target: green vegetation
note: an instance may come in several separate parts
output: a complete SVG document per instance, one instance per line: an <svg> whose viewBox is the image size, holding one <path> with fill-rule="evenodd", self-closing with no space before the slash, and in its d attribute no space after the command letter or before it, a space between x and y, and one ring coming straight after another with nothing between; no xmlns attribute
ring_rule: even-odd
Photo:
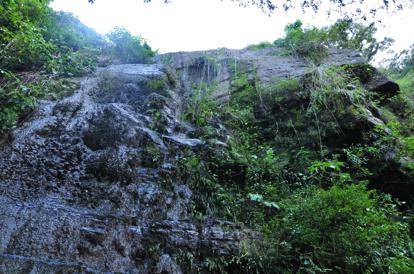
<svg viewBox="0 0 414 274"><path fill-rule="evenodd" d="M69 61L68 67L85 66L85 64L75 62L83 58L78 57L80 49L97 48L105 45L103 38L90 29L83 25L75 18L72 15L64 13L55 13L48 7L49 1L29 0L21 0L19 1L7 1L1 4L1 23L0 34L1 52L0 67L4 70L16 71L38 69L60 73L59 68L66 69L55 64L63 64ZM93 56L83 52L82 57Z"/></svg>
<svg viewBox="0 0 414 274"><path fill-rule="evenodd" d="M61 52L59 58L54 58L48 62L45 68L46 73L47 73L61 77L77 77L82 76L93 73L95 70L98 62L96 52L90 48L86 50L81 50L74 52L71 51L67 52Z"/></svg>
<svg viewBox="0 0 414 274"><path fill-rule="evenodd" d="M149 81L146 84L149 89L157 91L160 91L166 87L166 82L162 79L153 79Z"/></svg>
<svg viewBox="0 0 414 274"><path fill-rule="evenodd" d="M412 183L405 177L389 183L377 176L391 171L383 159L392 148L396 149L395 159L404 159L400 166L412 177L413 144L412 131L412 76L407 77L410 70L400 68L401 75L399 82L403 93L386 101L381 113L387 111L390 122L385 126L378 125L372 134L367 128L360 140L353 140L351 145L344 145L339 136L350 130L344 122L344 118L354 116L351 126L361 119L366 119L366 109L378 108L378 102L373 101L372 94L366 91L361 84L371 79L375 72L371 66L360 64L341 68L312 68L308 76L298 83L297 79L282 80L272 87L262 88L245 80L242 88L232 98L247 111L250 107L256 110L243 117L249 117L242 127L234 128L235 123L228 124L240 138L236 145L238 154L232 155L248 155L255 159L273 159L270 172L268 166L259 163L264 161L248 161L232 158L238 164L243 163L248 175L241 182L228 184L220 174L217 185L225 185L225 189L218 192L215 199L220 201L220 207L228 212L227 216L263 231L265 238L264 248L247 252L260 271L271 273L411 273L414 265L412 231L412 193L401 185ZM268 116L276 106L270 102L276 102L278 110L287 114L277 127L257 121L259 108ZM307 118L307 128L314 126L317 134L308 134L305 138L319 144L319 151L305 142L291 142L304 130L300 122ZM409 199L401 203L385 195L368 191L363 180L377 180L382 182L371 182L369 186L389 191L397 196L406 191L403 199ZM292 111L288 106L289 98L303 96L308 91L310 102L304 104L305 111ZM334 126L338 132L335 147L329 147L325 135ZM294 132L290 138L280 138L286 132L283 123ZM235 117L239 112L236 106L226 117ZM401 188L400 193L385 185L392 183ZM265 139L263 134L278 130L276 136L271 134ZM249 174L257 175L258 183L254 183ZM266 147L266 153L258 151L258 147ZM271 116L267 118L277 123L277 119Z"/></svg>
<svg viewBox="0 0 414 274"><path fill-rule="evenodd" d="M83 24L71 14L60 12L55 12L48 7L50 1L36 0L8 0L0 3L0 126L0 136L4 135L29 113L36 103L37 99L46 96L52 98L66 94L70 94L74 87L72 81L64 78L79 77L93 73L97 67L99 56L107 56L111 59L117 59L123 62L147 62L155 54L142 38L132 35L126 30L117 28L107 36L111 43L106 42L105 38Z"/></svg>
<svg viewBox="0 0 414 274"><path fill-rule="evenodd" d="M389 197L379 197L373 192L368 190L362 185L334 186L327 190L313 188L305 189L279 202L281 211L264 226L265 236L268 243L272 243L268 249L270 262L269 271L273 268L278 273L373 273L390 273L394 269L404 269L408 272L414 263L412 242L408 235L408 225L401 222L395 221L399 215Z"/></svg>
<svg viewBox="0 0 414 274"><path fill-rule="evenodd" d="M287 48L291 53L300 55L310 59L311 61L316 62L320 62L323 58L327 56L328 52L327 48L324 42L326 39L327 34L326 30L322 29L315 28L305 29L302 28L302 22L298 20L295 22L286 26L285 29L285 38L278 39L274 43L275 46L279 46Z"/></svg>
<svg viewBox="0 0 414 274"><path fill-rule="evenodd" d="M390 178L381 178L379 174L394 172L384 160L389 154L390 148L394 149L396 159L407 159L401 166L407 174L412 174L413 144L412 131L400 125L403 120L398 117L403 111L389 108L395 98L379 102L373 100L375 96L364 88L364 84L377 73L372 66L365 64L339 67L311 66L308 73L302 78L275 79L275 84L265 87L240 64L233 78L230 102L219 106L209 95L209 90L214 90L214 86L201 88L191 99L187 115L194 124L200 127L199 136L203 138L221 138L215 127L215 121L221 121L231 134L227 147L207 149L204 153L183 150L180 164L182 177L192 187L205 194L202 199L194 201L192 212L195 218L204 219L211 215L241 223L262 233L263 239L249 243L238 256L207 258L218 273L232 273L236 268L239 273L411 273L414 263L412 206L414 201L411 195L401 195L399 188L410 183L409 177L399 177L396 183ZM384 125L368 125L369 109L387 109L398 120ZM399 187L386 190L387 180ZM378 188L396 195L392 196L372 188ZM230 73L235 68L229 65ZM407 103L413 101L407 97Z"/></svg>
<svg viewBox="0 0 414 274"><path fill-rule="evenodd" d="M198 126L203 127L207 125L209 120L213 118L214 114L217 110L216 104L210 99L212 91L214 90L214 85L208 87L203 83L199 86L193 85L193 93L188 100L187 110L184 116L184 118L197 125Z"/></svg>
<svg viewBox="0 0 414 274"><path fill-rule="evenodd" d="M397 139L399 150L399 156L408 159L414 159L414 139L413 135L414 129L414 51L414 44L409 50L405 50L400 53L395 55L392 59L386 71L390 77L396 80L400 87L401 91L399 94L388 100L382 109L386 113L390 113L394 114L387 117L388 122L387 129L381 129L389 132L381 139L386 144L390 144L393 140ZM414 166L409 162L402 164L412 174L414 174Z"/></svg>
<svg viewBox="0 0 414 274"><path fill-rule="evenodd" d="M412 177L414 173L414 118L413 49L403 52L392 61L388 73L397 78L402 90L400 94L388 99L374 100L375 95L364 88L364 84L375 74L375 69L367 64L339 67L327 67L321 63L328 53L328 47L351 48L359 50L369 59L390 44L390 39L378 42L374 37L374 25L364 26L344 18L328 28L306 28L298 21L286 27L286 36L272 44L262 42L251 50L282 45L288 53L304 56L314 63L303 78L274 79L273 84L262 85L255 71L251 73L247 64L230 62L231 92L229 101L220 105L211 98L219 83L206 81L193 86L183 117L198 128L193 135L206 141L207 147L177 151L178 176L175 180L188 184L195 192L191 207L192 217L201 221L213 217L233 221L261 233L254 243L244 243L240 254L207 258L199 265L195 255L185 251L175 254L177 261L187 263L190 272L245 273L411 273L414 266ZM0 136L4 136L30 113L39 98L52 98L69 94L77 87L73 78L93 73L100 57L107 55L121 62L150 62L155 53L141 37L134 36L124 29L118 28L108 35L109 42L68 14L54 12L48 8L48 1L24 0L8 0L0 4ZM164 153L156 145L143 148L143 166L154 169L163 161ZM213 55L198 59L199 66L207 66L207 73L216 73L218 68ZM112 75L103 75L102 86L109 96L115 89ZM146 83L150 90L163 90L167 84L163 79L153 79ZM151 128L157 129L163 113L154 112ZM149 255L160 253L162 246L156 245L149 250ZM385 125L371 119L372 113L384 119ZM172 85L176 83L176 76L170 73L167 80Z"/></svg>
<svg viewBox="0 0 414 274"><path fill-rule="evenodd" d="M264 41L265 42L258 43L260 44L252 45L248 46L248 48L252 50L257 50L271 47L275 46L272 43Z"/></svg>
<svg viewBox="0 0 414 274"><path fill-rule="evenodd" d="M150 58L154 56L155 53L143 38L139 36L133 36L130 32L125 29L121 28L115 28L112 32L107 35L112 44L111 50L113 54L123 62L132 63L145 63L149 62Z"/></svg>
<svg viewBox="0 0 414 274"><path fill-rule="evenodd" d="M0 80L0 105L1 109L0 122L1 126L0 135L5 133L15 126L18 121L24 118L36 104L37 99L46 95L61 94L73 87L58 77L66 77L81 76L92 72L96 69L97 57L97 52L88 48L104 44L104 39L90 29L83 25L75 18L69 14L53 12L48 6L49 1L27 0L19 1L4 1L0 7L0 58L0 67L1 71ZM28 73L26 71L37 71Z"/></svg>
<svg viewBox="0 0 414 274"><path fill-rule="evenodd" d="M366 100L364 91L358 82L352 79L351 75L347 74L344 70L333 67L330 67L321 71L316 69L310 74L308 81L308 86L311 90L310 99L308 110L312 112L319 112L324 108L331 111L336 112L346 107L350 104L357 107L364 106Z"/></svg>
<svg viewBox="0 0 414 274"><path fill-rule="evenodd" d="M339 20L331 26L320 28L313 27L309 28L303 28L303 23L299 20L285 27L285 37L278 39L272 43L267 42L263 42L257 45L253 45L248 48L253 49L259 49L277 46L286 48L288 53L298 55L307 58L311 61L318 64L328 55L328 48L343 48L359 50L369 61L379 52L387 49L394 41L389 38L379 41L374 37L377 30L374 24L366 26L351 19L347 18Z"/></svg>
<svg viewBox="0 0 414 274"><path fill-rule="evenodd" d="M34 107L37 98L43 94L43 90L41 86L34 84L26 84L12 73L6 71L0 70L0 106L1 104L0 113L0 136L15 126L19 118L23 117Z"/></svg>
<svg viewBox="0 0 414 274"><path fill-rule="evenodd" d="M375 37L377 29L373 23L366 25L353 21L352 19L347 18L338 20L336 23L326 29L327 35L325 43L330 47L345 48L355 49L362 53L369 61L379 52L388 49L394 41L390 38L386 37L379 42Z"/></svg>
<svg viewBox="0 0 414 274"><path fill-rule="evenodd" d="M413 70L414 66L414 45L413 45L407 50L403 50L401 53L397 54L392 58L390 63L388 67L389 71L395 74L399 74L400 76L404 76L408 74L409 72Z"/></svg>

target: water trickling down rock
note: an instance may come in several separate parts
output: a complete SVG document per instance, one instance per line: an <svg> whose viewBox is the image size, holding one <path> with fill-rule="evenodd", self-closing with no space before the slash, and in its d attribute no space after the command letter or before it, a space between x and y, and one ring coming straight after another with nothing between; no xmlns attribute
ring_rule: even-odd
<svg viewBox="0 0 414 274"><path fill-rule="evenodd" d="M255 69L261 81L267 83L285 77L304 76L308 65L304 59L274 54L279 49L266 49L259 51L237 51L224 49L209 52L215 59L209 63L203 52L170 54L158 56L158 64L115 65L100 69L96 75L82 80L80 89L71 96L58 101L42 101L28 120L13 132L11 142L0 149L0 273L183 273L180 265L173 257L179 250L208 254L226 255L239 250L241 242L257 237L254 233L230 223L216 220L200 221L194 220L189 213L195 190L190 188L175 175L176 162L175 151L185 148L192 149L205 146L208 141L192 138L194 127L181 119L183 96L191 91L191 83L219 83L214 95L221 102L228 100L232 84L232 74L243 73L236 68L242 64L247 68L242 72L249 74ZM329 63L340 65L363 62L354 51L334 50L328 58ZM226 138L209 143L226 146ZM228 63L235 63L235 72L229 69Z"/></svg>

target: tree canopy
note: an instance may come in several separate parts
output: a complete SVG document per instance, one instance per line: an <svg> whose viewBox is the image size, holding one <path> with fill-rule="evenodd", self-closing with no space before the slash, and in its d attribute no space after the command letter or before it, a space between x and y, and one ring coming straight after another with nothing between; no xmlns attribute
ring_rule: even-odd
<svg viewBox="0 0 414 274"><path fill-rule="evenodd" d="M414 0L382 0L378 1L358 0L329 0L330 6L327 12L329 14L334 11L338 11L347 15L359 17L364 20L366 20L370 17L374 17L380 10L392 11L390 12L401 10L404 8L413 6ZM249 6L257 6L266 12L271 13L277 10L283 10L285 11L296 8L300 8L304 11L310 10L315 12L319 11L324 1L320 0L230 0L239 3L239 5L244 7ZM161 0L166 4L172 0ZM144 0L145 4L150 2L153 0ZM91 3L93 3L97 0L87 0Z"/></svg>
<svg viewBox="0 0 414 274"><path fill-rule="evenodd" d="M303 28L302 22L299 20L285 27L285 37L277 39L274 44L278 46L286 47L290 50L301 55L304 55L313 59L317 59L324 56L325 50L329 47L355 49L362 53L365 58L370 61L380 51L387 50L394 40L387 37L380 41L375 38L375 34L377 30L373 22L367 26L356 22L350 18L344 18L336 21L332 26L321 28L312 27L310 28Z"/></svg>

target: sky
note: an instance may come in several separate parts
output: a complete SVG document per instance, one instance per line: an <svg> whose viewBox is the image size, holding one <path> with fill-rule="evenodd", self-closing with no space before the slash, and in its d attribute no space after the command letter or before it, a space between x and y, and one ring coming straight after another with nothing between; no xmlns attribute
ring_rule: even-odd
<svg viewBox="0 0 414 274"><path fill-rule="evenodd" d="M172 0L166 5L163 0L154 0L150 3L143 3L143 0L98 0L92 5L86 0L56 0L50 4L54 10L73 12L82 22L103 34L107 33L116 26L124 27L134 34L143 36L153 48L158 49L159 53L182 51L204 50L224 47L238 49L264 41L272 41L283 36L283 30L286 25L300 19L304 24L321 27L331 24L339 18L336 14L328 18L322 10L317 13L310 11L304 13L300 10L292 10L288 12L278 10L269 16L256 7L251 6L244 8L229 0ZM414 9L407 9L397 14L381 16L382 22L377 35L380 39L385 36L393 37L396 41L392 49L398 52L404 49L408 49L414 42L412 27L414 27Z"/></svg>

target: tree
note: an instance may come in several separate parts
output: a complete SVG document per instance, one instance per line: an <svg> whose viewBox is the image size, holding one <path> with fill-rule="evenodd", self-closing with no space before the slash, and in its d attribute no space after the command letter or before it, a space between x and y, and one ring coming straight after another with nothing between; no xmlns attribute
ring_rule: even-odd
<svg viewBox="0 0 414 274"><path fill-rule="evenodd" d="M372 1L366 0L328 0L331 4L328 14L335 10L339 9L342 13L358 17L364 20L367 20L369 16L375 16L380 10L393 11L397 11L409 7L413 7L414 3L414 0L390 0ZM317 12L320 8L322 4L323 0L231 0L231 1L240 3L238 4L243 7L252 5L261 8L264 12L272 13L273 11L282 9L286 11L295 8L299 8L303 10L310 10ZM91 3L93 3L97 0L87 0ZM143 0L147 3L153 0ZM167 3L171 0L161 0Z"/></svg>
<svg viewBox="0 0 414 274"><path fill-rule="evenodd" d="M149 61L151 57L155 56L155 53L143 38L139 36L135 36L125 29L116 27L112 32L107 35L112 45L112 50L113 54L123 62L132 63L145 63Z"/></svg>
<svg viewBox="0 0 414 274"><path fill-rule="evenodd" d="M392 72L404 75L411 71L411 73L414 69L414 43L408 50L404 50L401 52L396 54L392 57L388 66L388 69Z"/></svg>
<svg viewBox="0 0 414 274"><path fill-rule="evenodd" d="M349 18L344 19L339 20L327 30L328 34L327 45L331 47L344 48L350 48L355 49L361 52L368 60L372 60L373 57L380 51L387 49L394 41L392 38L386 37L381 41L379 41L375 38L375 34L377 30L374 23L372 23L367 26L356 22Z"/></svg>
<svg viewBox="0 0 414 274"><path fill-rule="evenodd" d="M308 28L304 28L300 20L286 26L285 31L285 37L279 39L274 42L275 45L284 47L292 52L309 58L315 61L322 58L327 54L326 48L343 48L354 49L362 53L365 58L370 61L378 52L387 49L393 43L393 39L387 37L380 41L375 38L375 34L377 30L373 23L366 25L356 22L350 18L344 19L339 19L336 23L329 27L319 28L314 27Z"/></svg>

